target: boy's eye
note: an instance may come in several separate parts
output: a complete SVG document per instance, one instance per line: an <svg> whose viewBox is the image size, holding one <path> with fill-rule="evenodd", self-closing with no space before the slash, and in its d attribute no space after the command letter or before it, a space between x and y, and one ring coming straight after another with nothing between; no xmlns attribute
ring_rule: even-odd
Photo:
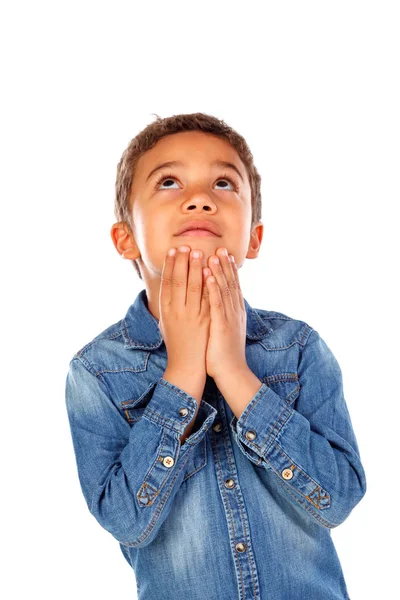
<svg viewBox="0 0 400 600"><path fill-rule="evenodd" d="M221 189L227 189L227 191L238 191L238 185L234 180L227 176L224 176L218 179L218 183L219 182L221 181L225 183L224 187ZM158 188L160 184L166 182L176 182L175 178L171 175L161 175L161 177L157 180L156 185ZM165 187L160 189L176 189L178 188L173 188L172 185L168 185ZM232 190L229 190L226 186L226 182L230 183L232 187Z"/></svg>

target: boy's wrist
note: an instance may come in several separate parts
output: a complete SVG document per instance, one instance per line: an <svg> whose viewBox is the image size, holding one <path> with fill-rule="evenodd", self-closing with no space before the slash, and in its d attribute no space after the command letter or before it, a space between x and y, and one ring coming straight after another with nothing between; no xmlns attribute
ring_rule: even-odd
<svg viewBox="0 0 400 600"><path fill-rule="evenodd" d="M204 372L190 368L186 369L178 368L168 365L163 375L163 379L178 387L196 399L197 403L200 404L206 381L207 375L204 368Z"/></svg>

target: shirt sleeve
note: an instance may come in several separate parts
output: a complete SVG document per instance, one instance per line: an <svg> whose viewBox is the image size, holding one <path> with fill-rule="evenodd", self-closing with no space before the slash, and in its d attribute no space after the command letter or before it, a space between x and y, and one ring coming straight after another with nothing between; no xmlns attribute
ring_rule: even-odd
<svg viewBox="0 0 400 600"><path fill-rule="evenodd" d="M188 457L196 445L201 442L216 416L217 410L202 400L196 419L196 431L181 445L180 438L196 413L198 401L183 390L164 379L157 380L150 391L151 397L140 419L132 427L112 401L106 383L82 357L71 359L66 379L65 398L73 445L81 488L90 511L104 529L108 531L122 544L129 546L145 546L153 540L172 507L173 500L185 476Z"/></svg>
<svg viewBox="0 0 400 600"><path fill-rule="evenodd" d="M234 415L230 425L240 449L254 463L273 471L278 478L287 497L302 507L323 526L330 528L336 527L344 521L366 492L366 478L347 406L344 398L341 369L334 355L317 331L312 330L301 356L298 368L299 385L296 393L284 399L264 383L252 399L238 420Z"/></svg>

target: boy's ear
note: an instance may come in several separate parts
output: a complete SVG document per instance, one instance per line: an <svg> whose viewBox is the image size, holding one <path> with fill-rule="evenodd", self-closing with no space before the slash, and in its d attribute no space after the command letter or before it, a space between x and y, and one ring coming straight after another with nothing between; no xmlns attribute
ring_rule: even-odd
<svg viewBox="0 0 400 600"><path fill-rule="evenodd" d="M253 228L251 233L248 250L246 258L255 258L258 256L263 236L264 225L260 220Z"/></svg>
<svg viewBox="0 0 400 600"><path fill-rule="evenodd" d="M133 260L139 258L141 255L140 251L137 245L133 234L128 224L123 220L112 225L110 232L111 237L115 247L119 253L123 258Z"/></svg>

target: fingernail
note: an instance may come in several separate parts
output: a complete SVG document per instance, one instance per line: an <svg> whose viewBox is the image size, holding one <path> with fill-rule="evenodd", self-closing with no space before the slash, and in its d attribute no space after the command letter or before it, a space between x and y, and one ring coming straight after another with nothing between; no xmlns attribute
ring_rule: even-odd
<svg viewBox="0 0 400 600"><path fill-rule="evenodd" d="M176 253L176 249L174 248L172 248L168 250L168 255L170 256L174 256Z"/></svg>
<svg viewBox="0 0 400 600"><path fill-rule="evenodd" d="M179 246L179 251L184 252L188 252L190 249L186 246L181 246L180 248Z"/></svg>

